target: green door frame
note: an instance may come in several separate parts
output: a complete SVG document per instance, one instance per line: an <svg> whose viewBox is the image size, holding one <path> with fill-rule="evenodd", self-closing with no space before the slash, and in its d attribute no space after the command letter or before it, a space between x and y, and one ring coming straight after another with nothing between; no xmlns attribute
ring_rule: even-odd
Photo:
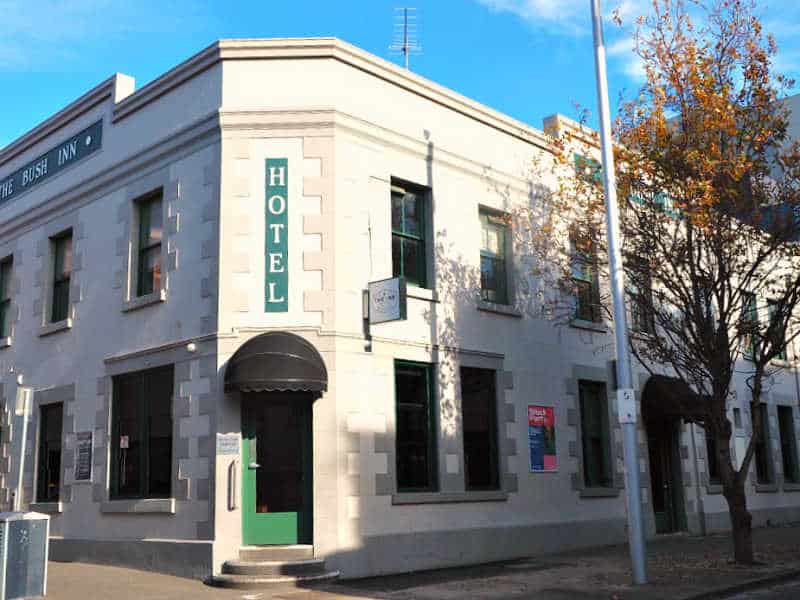
<svg viewBox="0 0 800 600"><path fill-rule="evenodd" d="M297 512L260 513L256 511L256 482L259 465L256 463L258 443L269 443L269 440L258 440L255 421L248 420L249 410L245 408L245 402L254 402L253 410L269 410L269 395L258 398L248 398L248 394L243 394L242 401L242 489L242 545L277 545L308 544L312 543L313 509L313 451L312 428L312 398L309 394L293 393L290 400L298 410L301 417L300 432L301 439L300 444L302 477L301 486L302 505Z"/></svg>

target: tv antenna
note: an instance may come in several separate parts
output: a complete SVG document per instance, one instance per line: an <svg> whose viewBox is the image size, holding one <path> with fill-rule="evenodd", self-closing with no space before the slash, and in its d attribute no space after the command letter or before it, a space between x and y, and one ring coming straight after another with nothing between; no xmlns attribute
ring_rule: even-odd
<svg viewBox="0 0 800 600"><path fill-rule="evenodd" d="M409 7L395 8L396 14L394 20L393 42L388 49L394 53L402 53L404 58L404 65L407 70L409 69L409 55L413 53L418 55L423 51L418 39L418 24L416 8Z"/></svg>

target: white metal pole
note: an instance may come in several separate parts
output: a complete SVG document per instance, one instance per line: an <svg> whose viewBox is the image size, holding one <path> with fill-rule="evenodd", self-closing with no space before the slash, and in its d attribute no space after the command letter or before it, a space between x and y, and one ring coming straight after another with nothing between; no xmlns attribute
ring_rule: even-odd
<svg viewBox="0 0 800 600"><path fill-rule="evenodd" d="M590 0L593 24L594 51L600 124L602 166L605 196L609 260L617 360L616 366L618 387L617 404L619 418L623 431L626 493L627 497L628 537L634 584L646 584L645 544L642 519L641 494L639 479L637 416L629 357L623 266L621 254L616 187L610 119L605 49L604 44L600 0Z"/></svg>
<svg viewBox="0 0 800 600"><path fill-rule="evenodd" d="M25 466L26 446L28 423L29 401L29 394L27 389L17 386L17 394L23 396L17 400L18 408L22 418L20 450L20 455L18 463L18 474L17 487L15 499L13 507L15 511L22 511L24 490L23 485L24 470Z"/></svg>

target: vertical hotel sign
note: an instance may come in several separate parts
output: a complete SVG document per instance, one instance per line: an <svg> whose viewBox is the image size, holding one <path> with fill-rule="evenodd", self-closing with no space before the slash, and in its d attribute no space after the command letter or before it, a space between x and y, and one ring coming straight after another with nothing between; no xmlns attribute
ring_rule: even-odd
<svg viewBox="0 0 800 600"><path fill-rule="evenodd" d="M265 213L266 217L265 232L265 312L288 312L288 158L268 158L266 162L266 202Z"/></svg>

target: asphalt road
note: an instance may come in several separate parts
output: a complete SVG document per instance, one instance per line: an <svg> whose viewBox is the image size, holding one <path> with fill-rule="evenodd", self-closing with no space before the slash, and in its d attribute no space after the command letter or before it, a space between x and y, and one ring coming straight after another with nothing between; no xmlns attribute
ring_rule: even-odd
<svg viewBox="0 0 800 600"><path fill-rule="evenodd" d="M796 580L791 582L773 586L766 588L731 596L726 600L796 600L800 599L800 580Z"/></svg>

